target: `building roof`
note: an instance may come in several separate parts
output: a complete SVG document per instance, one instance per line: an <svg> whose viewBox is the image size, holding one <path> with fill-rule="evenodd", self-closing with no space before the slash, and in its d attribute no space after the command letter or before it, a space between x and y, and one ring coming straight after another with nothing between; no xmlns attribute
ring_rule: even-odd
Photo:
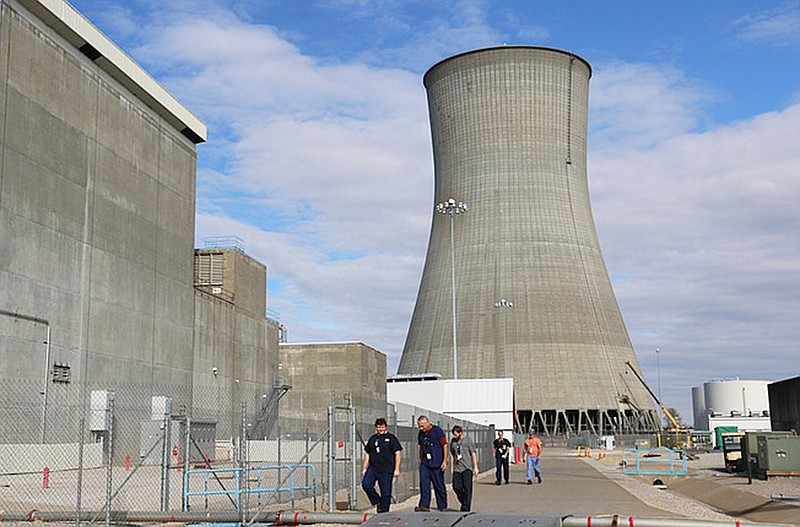
<svg viewBox="0 0 800 527"><path fill-rule="evenodd" d="M205 124L185 107L130 57L87 19L65 0L18 0L20 4L33 13L63 38L73 45L91 60L102 70L106 72L195 144L205 142L207 137L207 130Z"/></svg>

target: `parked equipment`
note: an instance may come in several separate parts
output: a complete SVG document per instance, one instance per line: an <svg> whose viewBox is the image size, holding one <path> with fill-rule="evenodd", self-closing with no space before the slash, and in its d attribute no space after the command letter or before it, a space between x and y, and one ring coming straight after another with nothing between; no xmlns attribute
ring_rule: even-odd
<svg viewBox="0 0 800 527"><path fill-rule="evenodd" d="M691 430L687 427L679 423L672 414L650 388L639 373L635 369L628 360L626 364L645 388L653 399L655 400L659 407L670 423L668 430L675 437L671 448L690 448L691 444Z"/></svg>

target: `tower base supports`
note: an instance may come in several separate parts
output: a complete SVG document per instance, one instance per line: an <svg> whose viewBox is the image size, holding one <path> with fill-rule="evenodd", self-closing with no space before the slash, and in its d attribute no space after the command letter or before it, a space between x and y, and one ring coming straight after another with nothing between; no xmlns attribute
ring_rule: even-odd
<svg viewBox="0 0 800 527"><path fill-rule="evenodd" d="M626 434L647 433L659 430L658 419L653 411L644 411L632 409L543 409L539 410L517 410L517 424L518 432L527 434L530 430L546 436L570 436L585 433L596 435Z"/></svg>

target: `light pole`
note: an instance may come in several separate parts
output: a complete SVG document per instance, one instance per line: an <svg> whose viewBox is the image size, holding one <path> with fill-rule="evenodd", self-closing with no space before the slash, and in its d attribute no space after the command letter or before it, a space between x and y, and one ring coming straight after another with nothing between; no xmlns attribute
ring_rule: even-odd
<svg viewBox="0 0 800 527"><path fill-rule="evenodd" d="M501 313L503 320L503 346L501 352L501 375L505 378L507 374L506 367L507 332L507 323L505 314ZM502 298L495 303L494 307L505 311L514 307L514 303L504 298Z"/></svg>
<svg viewBox="0 0 800 527"><path fill-rule="evenodd" d="M450 220L451 258L451 282L452 294L453 356L453 378L458 380L457 363L457 327L456 302L455 254L454 237L454 219L455 215L462 214L468 211L468 204L458 201L450 197L447 201L441 202L436 205L436 211L441 214L449 215Z"/></svg>

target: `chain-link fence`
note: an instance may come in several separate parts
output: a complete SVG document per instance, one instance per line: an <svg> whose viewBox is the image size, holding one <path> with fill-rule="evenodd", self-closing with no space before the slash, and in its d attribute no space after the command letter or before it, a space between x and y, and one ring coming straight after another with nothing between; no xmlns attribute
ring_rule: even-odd
<svg viewBox="0 0 800 527"><path fill-rule="evenodd" d="M209 511L228 511L235 518L245 522L260 512L285 509L321 510L366 509L369 505L359 485L364 442L374 431L375 409L355 408L348 394L312 394L279 390L267 394L251 393L221 394L214 387L189 393L176 388L138 385L86 386L66 383L50 385L46 398L36 383L6 381L0 411L0 506L5 518L23 517L31 511L50 511L83 525L113 522L119 511L135 511L154 520L167 519L176 511L198 512L198 518ZM404 448L401 475L394 484L396 502L418 493L417 427L397 425L395 416L389 414L390 430L398 436ZM491 444L494 430L444 416L428 415L448 433L453 424L460 424L476 444L482 471L491 467Z"/></svg>

